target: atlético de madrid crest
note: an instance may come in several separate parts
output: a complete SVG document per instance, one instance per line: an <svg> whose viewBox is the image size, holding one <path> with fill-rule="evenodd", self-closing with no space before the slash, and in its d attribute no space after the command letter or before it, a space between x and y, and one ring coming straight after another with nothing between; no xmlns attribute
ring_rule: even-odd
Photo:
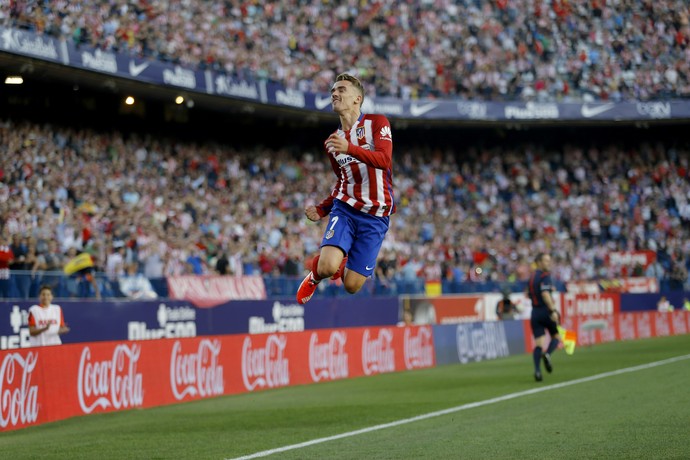
<svg viewBox="0 0 690 460"><path fill-rule="evenodd" d="M365 127L360 127L356 128L356 134L358 139L360 140L364 138L365 136Z"/></svg>
<svg viewBox="0 0 690 460"><path fill-rule="evenodd" d="M331 239L334 235L334 230L328 230L325 236L325 239Z"/></svg>

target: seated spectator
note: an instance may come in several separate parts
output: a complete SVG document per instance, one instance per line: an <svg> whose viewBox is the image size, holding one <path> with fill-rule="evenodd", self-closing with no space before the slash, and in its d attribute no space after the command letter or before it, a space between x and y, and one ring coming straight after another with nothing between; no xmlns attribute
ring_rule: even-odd
<svg viewBox="0 0 690 460"><path fill-rule="evenodd" d="M138 268L136 263L131 263L127 265L126 275L119 277L119 289L126 297L134 299L154 299L158 297L149 280L142 273L138 272Z"/></svg>

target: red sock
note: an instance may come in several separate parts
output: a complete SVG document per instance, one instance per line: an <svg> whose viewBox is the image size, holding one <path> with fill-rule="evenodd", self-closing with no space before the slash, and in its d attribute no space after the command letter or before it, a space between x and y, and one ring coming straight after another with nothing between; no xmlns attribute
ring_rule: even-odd
<svg viewBox="0 0 690 460"><path fill-rule="evenodd" d="M319 281L323 279L319 276L318 271L318 262L320 258L320 254L316 256L315 256L312 261L312 269L311 267L312 276L315 281Z"/></svg>
<svg viewBox="0 0 690 460"><path fill-rule="evenodd" d="M341 278L344 273L345 266L349 257L345 256L342 261L338 269L335 274L330 278L334 280Z"/></svg>

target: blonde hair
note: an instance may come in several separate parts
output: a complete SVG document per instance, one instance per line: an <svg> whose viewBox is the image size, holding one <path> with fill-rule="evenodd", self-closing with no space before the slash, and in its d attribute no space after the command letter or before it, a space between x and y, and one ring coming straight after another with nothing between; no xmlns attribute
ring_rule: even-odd
<svg viewBox="0 0 690 460"><path fill-rule="evenodd" d="M360 108L363 103L364 99L364 88L360 80L354 76L346 73L342 73L337 76L335 80L336 82L341 81L348 81L353 84L353 85L357 90L361 96Z"/></svg>

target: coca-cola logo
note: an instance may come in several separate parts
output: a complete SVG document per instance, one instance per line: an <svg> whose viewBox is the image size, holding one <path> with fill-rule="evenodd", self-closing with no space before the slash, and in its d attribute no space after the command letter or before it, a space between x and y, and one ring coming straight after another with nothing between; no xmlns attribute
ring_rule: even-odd
<svg viewBox="0 0 690 460"><path fill-rule="evenodd" d="M406 328L404 332L404 358L406 369L424 368L433 366L434 360L434 351L431 328L427 327L420 327L415 336L412 328Z"/></svg>
<svg viewBox="0 0 690 460"><path fill-rule="evenodd" d="M309 349L309 364L310 374L314 382L318 382L322 380L334 380L349 377L349 360L348 355L345 351L345 347L347 340L347 334L341 331L333 331L330 335L328 342L322 343L318 343L318 333L315 332L311 334Z"/></svg>
<svg viewBox="0 0 690 460"><path fill-rule="evenodd" d="M11 353L6 355L0 367L0 427L15 426L19 423L23 425L35 422L38 417L38 385L31 385L32 373L36 366L38 358L38 354L34 352L28 352L25 358L20 353Z"/></svg>
<svg viewBox="0 0 690 460"><path fill-rule="evenodd" d="M92 353L90 347L85 347L80 358L78 377L78 396L81 409L86 414L93 412L97 408L106 409L111 407L117 409L143 406L143 379L142 374L137 372L137 366L141 351L141 345L117 345L110 359L99 361L92 361Z"/></svg>
<svg viewBox="0 0 690 460"><path fill-rule="evenodd" d="M257 388L271 388L289 385L290 381L289 366L289 362L285 355L285 351L287 343L287 337L282 335L278 336L274 335L269 335L264 346L253 348L251 337L246 337L244 341L242 353L242 374L244 384L247 390L252 391Z"/></svg>
<svg viewBox="0 0 690 460"><path fill-rule="evenodd" d="M219 357L221 349L221 344L219 340L202 339L196 351L188 354L182 353L182 345L180 341L176 341L173 346L170 362L170 383L174 397L178 400L182 400L188 395L194 397L198 396L205 397L224 394L223 368L219 363Z"/></svg>
<svg viewBox="0 0 690 460"><path fill-rule="evenodd" d="M362 364L365 375L371 375L376 373L395 372L395 355L392 345L393 333L388 329L380 329L376 338L371 338L370 330L366 329L363 335L362 348Z"/></svg>

